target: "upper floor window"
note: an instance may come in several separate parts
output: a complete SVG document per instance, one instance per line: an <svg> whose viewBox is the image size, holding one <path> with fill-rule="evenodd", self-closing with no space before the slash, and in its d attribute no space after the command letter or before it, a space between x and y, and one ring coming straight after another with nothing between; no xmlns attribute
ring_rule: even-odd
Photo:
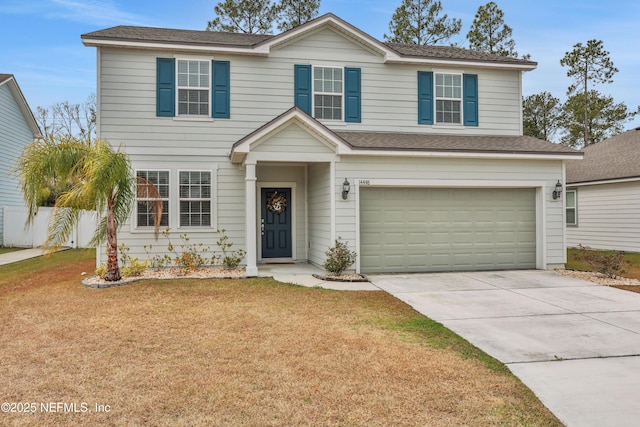
<svg viewBox="0 0 640 427"><path fill-rule="evenodd" d="M352 67L343 68L323 66L313 66L309 64L295 64L294 69L294 105L309 115L321 120L341 120L352 123L360 123L362 118L361 103L361 69Z"/></svg>
<svg viewBox="0 0 640 427"><path fill-rule="evenodd" d="M458 74L441 74L437 73L435 76L436 108L436 123L448 123L461 124L462 75Z"/></svg>
<svg viewBox="0 0 640 427"><path fill-rule="evenodd" d="M477 127L479 125L478 74L433 73L433 71L418 71L417 92L417 101L418 123L426 125L443 124L458 124Z"/></svg>
<svg viewBox="0 0 640 427"><path fill-rule="evenodd" d="M343 90L343 69L334 67L314 67L313 89L314 95L314 117L318 119L342 120Z"/></svg>
<svg viewBox="0 0 640 427"><path fill-rule="evenodd" d="M177 72L178 82L177 86L178 92L178 115L198 115L209 116L210 81L209 61L185 60L177 60Z"/></svg>
<svg viewBox="0 0 640 427"><path fill-rule="evenodd" d="M156 115L162 117L173 117L178 116L203 118L201 117L230 118L231 67L229 61L213 60L192 60L169 58L157 58L156 81Z"/></svg>
<svg viewBox="0 0 640 427"><path fill-rule="evenodd" d="M577 225L577 190L566 190L565 193L566 218L566 225Z"/></svg>

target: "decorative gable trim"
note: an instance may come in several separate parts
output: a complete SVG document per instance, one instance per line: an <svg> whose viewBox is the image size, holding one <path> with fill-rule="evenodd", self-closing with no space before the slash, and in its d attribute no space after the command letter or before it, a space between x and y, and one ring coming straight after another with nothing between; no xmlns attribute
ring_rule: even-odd
<svg viewBox="0 0 640 427"><path fill-rule="evenodd" d="M335 151L336 155L348 154L352 151L350 145L340 137L317 120L308 115L301 108L294 107L243 138L234 144L230 154L231 163L241 163L250 152L252 147L260 144L293 123L296 123L326 145L333 148Z"/></svg>

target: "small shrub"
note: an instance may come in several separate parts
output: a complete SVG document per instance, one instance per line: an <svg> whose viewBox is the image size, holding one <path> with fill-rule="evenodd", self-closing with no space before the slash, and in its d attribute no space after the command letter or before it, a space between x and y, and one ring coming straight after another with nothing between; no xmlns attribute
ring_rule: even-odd
<svg viewBox="0 0 640 427"><path fill-rule="evenodd" d="M120 269L121 275L127 277L140 276L147 269L149 264L147 260L140 262L138 257L132 258L129 254L130 249L122 243L119 247L121 267Z"/></svg>
<svg viewBox="0 0 640 427"><path fill-rule="evenodd" d="M97 267L94 274L101 278L104 278L107 272L107 267L105 263L104 263Z"/></svg>
<svg viewBox="0 0 640 427"><path fill-rule="evenodd" d="M194 271L202 267L205 263L205 258L203 255L209 251L209 247L205 246L201 243L189 243L190 239L186 233L180 235L182 242L180 245L181 254L177 255L174 259L176 265L184 275L191 271ZM173 245L170 242L170 250L174 249Z"/></svg>
<svg viewBox="0 0 640 427"><path fill-rule="evenodd" d="M337 238L334 246L330 248L325 252L326 258L324 265L324 267L328 272L336 275L340 275L348 268L355 263L358 254L348 248L348 242L342 242Z"/></svg>
<svg viewBox="0 0 640 427"><path fill-rule="evenodd" d="M579 244L578 247L579 251L575 258L579 261L583 261L588 265L591 270L602 274L610 278L616 278L625 272L624 267L630 263L624 260L624 252L620 251L603 251L591 250L590 247Z"/></svg>
<svg viewBox="0 0 640 427"><path fill-rule="evenodd" d="M224 268L231 269L237 268L246 255L246 251L244 249L230 250L233 245L233 242L229 242L229 239L224 229L217 231L220 233L220 237L216 243L222 253L220 254L214 254L211 260L212 264L220 264L224 266Z"/></svg>
<svg viewBox="0 0 640 427"><path fill-rule="evenodd" d="M137 256L134 258L130 259L129 263L120 269L122 276L129 277L136 277L142 275L147 269L149 264L147 260L140 262Z"/></svg>

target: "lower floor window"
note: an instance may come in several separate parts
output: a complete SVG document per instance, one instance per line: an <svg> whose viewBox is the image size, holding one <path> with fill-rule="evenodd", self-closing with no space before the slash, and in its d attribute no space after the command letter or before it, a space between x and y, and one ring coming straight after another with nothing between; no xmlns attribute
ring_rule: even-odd
<svg viewBox="0 0 640 427"><path fill-rule="evenodd" d="M565 193L566 215L566 225L577 225L577 194L576 190L567 190Z"/></svg>
<svg viewBox="0 0 640 427"><path fill-rule="evenodd" d="M211 202L212 193L211 190L211 172L207 171L180 171L179 176L179 192L180 196L179 209L180 227L210 227L212 215Z"/></svg>
<svg viewBox="0 0 640 427"><path fill-rule="evenodd" d="M169 224L169 171L162 171L140 170L136 172L136 215L138 227L155 227L156 217L160 216L160 226L167 227Z"/></svg>

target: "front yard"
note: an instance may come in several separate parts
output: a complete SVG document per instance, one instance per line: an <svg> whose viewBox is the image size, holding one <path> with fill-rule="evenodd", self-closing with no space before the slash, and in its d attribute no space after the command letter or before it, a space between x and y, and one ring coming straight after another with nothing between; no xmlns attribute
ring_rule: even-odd
<svg viewBox="0 0 640 427"><path fill-rule="evenodd" d="M74 250L0 267L0 402L36 403L33 413L0 413L1 425L169 425L173 426L250 425L432 426L469 425L561 425L536 397L501 365L438 324L422 316L384 292L342 292L285 285L269 279L231 280L151 280L99 291L81 286L81 272L93 273L94 250Z"/></svg>
<svg viewBox="0 0 640 427"><path fill-rule="evenodd" d="M3 254L18 251L23 249L24 248L8 247L0 246L0 255Z"/></svg>

